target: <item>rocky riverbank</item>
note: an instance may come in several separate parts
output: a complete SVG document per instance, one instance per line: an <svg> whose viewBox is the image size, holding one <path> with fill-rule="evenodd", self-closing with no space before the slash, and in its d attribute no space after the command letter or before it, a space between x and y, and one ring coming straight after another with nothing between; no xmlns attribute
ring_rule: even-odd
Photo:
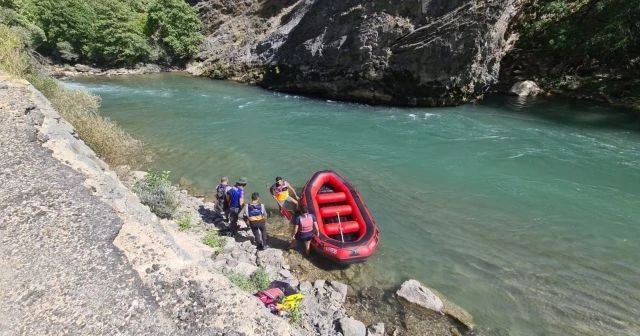
<svg viewBox="0 0 640 336"><path fill-rule="evenodd" d="M182 71L185 70L177 67L166 67L155 64L139 64L131 68L100 68L82 64L71 65L65 64L45 63L45 66L48 72L53 76L57 78L61 78L83 76L111 76L134 75L138 75L163 72L171 72Z"/></svg>
<svg viewBox="0 0 640 336"><path fill-rule="evenodd" d="M296 252L284 252L287 241L275 232L271 248L259 252L252 243L249 231L243 231L236 237L226 237L224 250L216 251L202 243L202 233L220 226L210 204L181 192L183 210L198 224L188 231L180 231L175 221L158 219L79 138L72 127L54 110L43 96L27 83L2 77L0 81L3 152L0 156L3 201L2 240L2 276L0 280L0 293L7 303L0 311L3 330L9 334L31 331L39 334L78 333L103 333L114 328L126 334L291 335L412 335L426 330L435 335L457 335L468 329L439 313L443 311L422 310L412 316L413 320L398 317L392 322L396 310L385 308L389 315L366 314L354 304L361 302L347 283L337 280L310 279L298 265L306 261ZM261 266L272 280L278 279L289 283L306 295L299 326L291 325L288 320L270 314L255 297L233 285L225 275L229 272L250 275ZM273 221L274 228L288 230L287 224ZM412 330L412 321L424 324ZM383 307L387 304L380 299L375 305ZM366 317L368 327L358 320ZM440 319L439 324L423 323ZM289 260L300 260L291 267ZM424 291L416 287L415 294ZM57 317L64 310L64 318Z"/></svg>

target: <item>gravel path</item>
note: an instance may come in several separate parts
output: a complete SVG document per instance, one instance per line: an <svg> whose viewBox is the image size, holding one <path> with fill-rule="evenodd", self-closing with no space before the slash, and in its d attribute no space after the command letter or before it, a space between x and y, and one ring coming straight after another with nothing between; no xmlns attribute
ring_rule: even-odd
<svg viewBox="0 0 640 336"><path fill-rule="evenodd" d="M42 147L34 126L42 121L32 102L24 98L32 95L24 85L19 85L0 77L0 186L0 335L88 334L115 335L161 335L176 333L135 272L112 243L123 223L111 208L94 196L83 185L85 177L53 158L48 149Z"/></svg>

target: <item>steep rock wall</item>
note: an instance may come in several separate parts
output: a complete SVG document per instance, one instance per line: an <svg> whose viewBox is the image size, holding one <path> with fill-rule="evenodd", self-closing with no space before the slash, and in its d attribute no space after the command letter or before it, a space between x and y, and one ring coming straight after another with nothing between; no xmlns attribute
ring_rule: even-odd
<svg viewBox="0 0 640 336"><path fill-rule="evenodd" d="M460 104L481 97L497 79L500 61L505 51L505 34L509 23L520 5L518 0L469 1L460 0L334 1L300 0L259 1L209 0L195 4L205 22L207 36L197 62L191 68L192 72L206 76L252 82L271 89L372 103L435 106Z"/></svg>

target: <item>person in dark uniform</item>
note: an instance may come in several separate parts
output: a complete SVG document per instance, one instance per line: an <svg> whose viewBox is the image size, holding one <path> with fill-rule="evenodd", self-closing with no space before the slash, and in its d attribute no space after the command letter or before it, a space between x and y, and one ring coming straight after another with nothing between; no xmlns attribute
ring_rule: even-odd
<svg viewBox="0 0 640 336"><path fill-rule="evenodd" d="M251 196L251 203L248 204L246 208L246 219L248 222L249 226L253 233L257 247L261 250L268 248L267 242L266 221L267 217L267 213L264 204L260 204L260 196L258 192L254 192Z"/></svg>

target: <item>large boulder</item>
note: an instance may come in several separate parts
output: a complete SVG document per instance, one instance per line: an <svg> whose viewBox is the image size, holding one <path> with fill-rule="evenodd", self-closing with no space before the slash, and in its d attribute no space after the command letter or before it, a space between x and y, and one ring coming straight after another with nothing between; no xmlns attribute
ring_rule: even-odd
<svg viewBox="0 0 640 336"><path fill-rule="evenodd" d="M529 80L521 81L514 83L510 90L510 94L523 97L524 96L534 96L538 94L543 90L538 86L536 82Z"/></svg>
<svg viewBox="0 0 640 336"><path fill-rule="evenodd" d="M480 1L476 0L404 0L392 1L378 0L366 1L354 0L332 1L306 0L289 0L247 3L242 0L210 0L198 2L197 7L204 22L206 37L198 57L199 62L188 67L193 73L216 78L227 78L256 83L271 89L323 96L332 98L376 103L435 106L460 104L481 97L497 79L501 59L507 47L505 36L509 24L521 5L521 0Z"/></svg>
<svg viewBox="0 0 640 336"><path fill-rule="evenodd" d="M424 286L416 280L408 280L402 284L400 289L395 293L400 297L410 302L431 310L441 313L444 311L444 304L442 300L428 288Z"/></svg>

